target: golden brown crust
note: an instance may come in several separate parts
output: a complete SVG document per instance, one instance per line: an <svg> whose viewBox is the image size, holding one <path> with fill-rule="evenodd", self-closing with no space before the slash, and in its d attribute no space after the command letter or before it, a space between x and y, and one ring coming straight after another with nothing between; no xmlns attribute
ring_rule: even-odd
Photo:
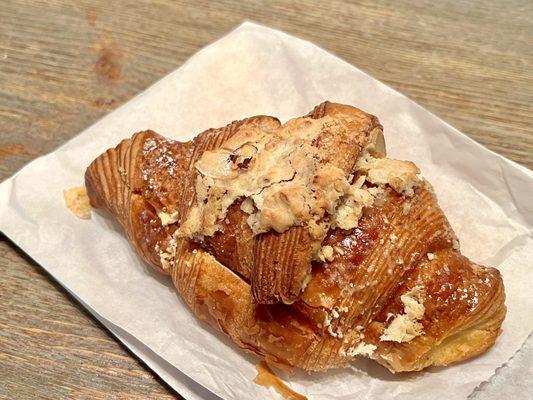
<svg viewBox="0 0 533 400"><path fill-rule="evenodd" d="M312 239L305 225L291 227L282 233L271 231L255 235L247 222L249 211L241 198L229 206L224 221L213 235L192 240L176 234L196 199L194 165L205 152L218 149L230 138L251 129L273 132L282 126L276 118L260 116L233 123L223 128L207 130L187 144L168 140L151 131L140 132L97 158L86 171L86 185L92 206L108 210L123 226L128 237L144 260L160 271L171 276L178 291L196 315L231 337L237 345L270 361L313 370L324 370L343 366L357 355L370 357L393 371L419 370L431 365L445 365L471 357L484 351L494 343L505 315L503 283L497 270L476 265L459 253L457 240L429 185L422 181L404 186L404 180L390 179L385 171L374 170L375 183L368 181L362 189L373 201L366 202L356 227L346 230L330 228L321 242L325 261L313 260ZM350 119L356 142L337 142L324 130L316 143L327 160L348 173L369 174L355 165L361 149L375 140L382 128L376 118L349 106L325 103L312 110L308 117L317 119L327 116L338 119ZM367 151L376 154L382 152L377 145Z"/></svg>

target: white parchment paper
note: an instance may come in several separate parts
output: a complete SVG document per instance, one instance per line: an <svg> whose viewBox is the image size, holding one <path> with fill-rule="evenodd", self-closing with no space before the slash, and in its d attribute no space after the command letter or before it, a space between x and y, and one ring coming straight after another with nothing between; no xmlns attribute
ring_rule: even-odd
<svg viewBox="0 0 533 400"><path fill-rule="evenodd" d="M136 131L150 128L171 138L187 140L203 130L256 114L275 115L283 121L305 113L324 100L351 104L378 116L384 127L389 156L415 161L434 186L440 203L460 239L463 253L477 262L498 266L504 277L508 310L501 337L490 351L472 360L445 368L433 368L421 373L392 375L373 362L362 360L349 369L308 375L301 372L290 378L291 387L312 399L366 399L370 398L451 399L467 397L477 385L486 380L517 351L533 328L533 173L526 169L484 148L402 95L350 65L310 43L252 23L245 23L225 37L196 54L181 67L49 155L37 159L0 185L0 229L49 272L122 341L186 398L270 399L273 393L253 383L257 360L236 348L229 339L196 320L177 295L169 279L158 275L141 262L121 232L105 216L94 213L91 221L76 219L65 207L62 195L64 189L82 184L85 167L99 154Z"/></svg>

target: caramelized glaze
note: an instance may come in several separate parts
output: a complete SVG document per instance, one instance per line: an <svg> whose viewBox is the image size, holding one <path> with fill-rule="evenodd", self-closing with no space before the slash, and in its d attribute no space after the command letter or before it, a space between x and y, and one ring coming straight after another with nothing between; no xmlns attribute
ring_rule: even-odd
<svg viewBox="0 0 533 400"><path fill-rule="evenodd" d="M308 398L296 392L286 385L271 369L265 361L264 361L256 365L257 372L257 376L255 377L254 382L259 385L267 388L272 387L281 395L284 400L306 400Z"/></svg>

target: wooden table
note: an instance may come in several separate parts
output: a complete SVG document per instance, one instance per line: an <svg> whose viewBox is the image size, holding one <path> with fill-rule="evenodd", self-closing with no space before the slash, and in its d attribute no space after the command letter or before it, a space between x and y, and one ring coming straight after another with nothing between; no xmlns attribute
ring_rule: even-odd
<svg viewBox="0 0 533 400"><path fill-rule="evenodd" d="M159 0L43 1L3 0L0 9L0 180L5 179L29 161L52 150L181 64L200 48L220 37L245 19L251 19L312 41L407 95L482 144L528 167L533 169L533 54L531 45L533 9L530 1L439 1L370 1L354 4L343 1L319 2L292 1L244 3L238 0L218 2L201 1L179 2ZM134 398L177 398L173 392L120 344L40 268L4 237L0 237L0 398Z"/></svg>

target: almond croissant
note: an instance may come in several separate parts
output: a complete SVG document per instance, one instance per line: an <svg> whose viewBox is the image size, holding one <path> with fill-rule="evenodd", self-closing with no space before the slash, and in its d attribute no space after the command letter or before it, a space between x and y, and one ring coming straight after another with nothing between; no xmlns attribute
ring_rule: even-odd
<svg viewBox="0 0 533 400"><path fill-rule="evenodd" d="M499 271L473 263L459 253L459 244L428 183L421 178L415 164L386 158L381 126L376 118L354 107L326 102L316 107L310 114L281 124L275 117L258 116L232 123L223 128L207 130L186 143L169 140L151 131L140 132L99 156L87 169L85 179L92 207L107 209L123 226L129 239L144 260L164 274L170 275L178 291L196 315L230 336L239 346L272 362L315 371L341 367L359 354L375 360L392 371L416 371L432 365L445 365L479 355L495 342L505 315L504 290Z"/></svg>

